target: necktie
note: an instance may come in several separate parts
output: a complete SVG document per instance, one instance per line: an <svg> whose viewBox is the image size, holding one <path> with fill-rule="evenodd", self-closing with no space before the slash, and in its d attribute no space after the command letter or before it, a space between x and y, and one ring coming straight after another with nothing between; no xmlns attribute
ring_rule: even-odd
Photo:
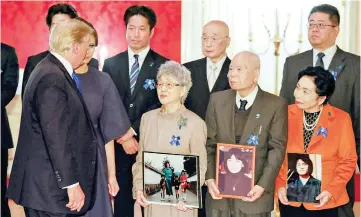
<svg viewBox="0 0 361 217"><path fill-rule="evenodd" d="M140 71L138 57L139 59L139 55L138 54L134 54L135 61L131 68L130 75L130 86L131 94L133 93L136 82Z"/></svg>
<svg viewBox="0 0 361 217"><path fill-rule="evenodd" d="M317 54L318 58L316 62L316 63L315 67L320 66L323 68L324 68L324 63L322 59L325 55L325 54L321 52Z"/></svg>
<svg viewBox="0 0 361 217"><path fill-rule="evenodd" d="M79 77L74 70L72 74L72 79L73 79L80 93L82 94L81 81Z"/></svg>
<svg viewBox="0 0 361 217"><path fill-rule="evenodd" d="M245 108L248 102L246 101L248 100L241 100L240 98L240 106L239 111L243 111L241 112L246 111L246 108Z"/></svg>
<svg viewBox="0 0 361 217"><path fill-rule="evenodd" d="M209 88L210 92L212 90L217 78L216 71L217 71L217 67L216 65L212 65L211 67L210 65L210 74L209 74L207 79L208 81Z"/></svg>

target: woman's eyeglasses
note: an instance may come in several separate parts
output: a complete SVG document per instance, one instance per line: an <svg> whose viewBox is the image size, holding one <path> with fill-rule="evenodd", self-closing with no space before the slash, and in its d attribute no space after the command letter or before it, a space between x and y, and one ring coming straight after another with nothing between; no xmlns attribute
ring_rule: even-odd
<svg viewBox="0 0 361 217"><path fill-rule="evenodd" d="M162 86L163 86L167 87L165 88L169 90L174 88L176 86L181 86L180 84L169 82L157 82L157 88L162 88Z"/></svg>

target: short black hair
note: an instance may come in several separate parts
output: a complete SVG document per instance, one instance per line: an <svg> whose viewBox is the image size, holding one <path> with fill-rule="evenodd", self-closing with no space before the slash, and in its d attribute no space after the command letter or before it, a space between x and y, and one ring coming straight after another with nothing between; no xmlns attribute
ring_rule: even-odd
<svg viewBox="0 0 361 217"><path fill-rule="evenodd" d="M340 16L339 12L337 8L331 5L327 4L323 4L313 7L309 15L308 20L312 14L318 12L320 12L325 13L329 15L329 20L335 25L339 26L340 24Z"/></svg>
<svg viewBox="0 0 361 217"><path fill-rule="evenodd" d="M323 104L325 105L334 92L335 88L335 79L333 75L328 71L323 68L323 67L318 66L316 67L308 67L300 72L299 72L298 76L298 80L299 80L304 76L310 76L314 78L314 82L316 86L316 93L320 96L326 96L326 98Z"/></svg>
<svg viewBox="0 0 361 217"><path fill-rule="evenodd" d="M152 30L156 24L157 22L157 18L155 13L154 10L149 7L142 5L134 5L130 7L125 11L125 12L123 20L124 20L126 27L128 24L129 20L132 16L139 15L140 15L146 18L150 27L150 30Z"/></svg>
<svg viewBox="0 0 361 217"><path fill-rule="evenodd" d="M246 160L244 159L245 153L239 148L231 148L228 152L224 152L224 167L227 173L231 173L230 172L228 168L227 163L226 161L231 158L232 154L233 156L234 154L237 159L242 161L243 165L243 167L240 172L247 173L248 173L248 164Z"/></svg>
<svg viewBox="0 0 361 217"><path fill-rule="evenodd" d="M298 172L297 171L297 161L300 160L301 160L308 165L308 169L307 173L311 176L313 172L313 164L309 156L310 155L304 154L298 154L300 155L296 155L294 167L294 171Z"/></svg>
<svg viewBox="0 0 361 217"><path fill-rule="evenodd" d="M48 10L48 12L46 18L46 23L50 29L52 22L52 18L57 14L66 14L70 16L70 18L73 18L78 17L78 14L74 7L69 4L65 3L59 3L61 4L56 4L51 6Z"/></svg>

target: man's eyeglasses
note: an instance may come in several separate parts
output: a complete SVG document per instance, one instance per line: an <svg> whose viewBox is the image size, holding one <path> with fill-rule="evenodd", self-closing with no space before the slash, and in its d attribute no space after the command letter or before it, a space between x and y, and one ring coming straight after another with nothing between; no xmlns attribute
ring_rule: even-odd
<svg viewBox="0 0 361 217"><path fill-rule="evenodd" d="M225 38L229 36L218 37L214 36L210 37L206 37L204 36L200 39L202 39L202 43L203 41L204 43L209 41L213 44L217 42L219 40L223 38Z"/></svg>
<svg viewBox="0 0 361 217"><path fill-rule="evenodd" d="M169 90L174 88L176 86L180 86L182 85L170 82L166 82L162 83L163 82L157 82L157 88L162 88L162 86L163 86L167 87L165 88Z"/></svg>
<svg viewBox="0 0 361 217"><path fill-rule="evenodd" d="M316 27L319 29L324 29L328 26L334 27L338 27L334 25L330 25L322 23L308 23L307 25L308 29L312 29Z"/></svg>

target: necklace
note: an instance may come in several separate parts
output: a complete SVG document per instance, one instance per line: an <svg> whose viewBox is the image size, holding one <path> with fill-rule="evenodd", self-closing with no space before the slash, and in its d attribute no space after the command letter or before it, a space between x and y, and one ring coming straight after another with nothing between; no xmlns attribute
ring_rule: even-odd
<svg viewBox="0 0 361 217"><path fill-rule="evenodd" d="M320 112L318 115L317 119L313 122L314 123L308 124L307 122L305 114L305 112L303 109L303 125L306 130L309 131L313 130L315 128L322 113L323 107L321 107Z"/></svg>

